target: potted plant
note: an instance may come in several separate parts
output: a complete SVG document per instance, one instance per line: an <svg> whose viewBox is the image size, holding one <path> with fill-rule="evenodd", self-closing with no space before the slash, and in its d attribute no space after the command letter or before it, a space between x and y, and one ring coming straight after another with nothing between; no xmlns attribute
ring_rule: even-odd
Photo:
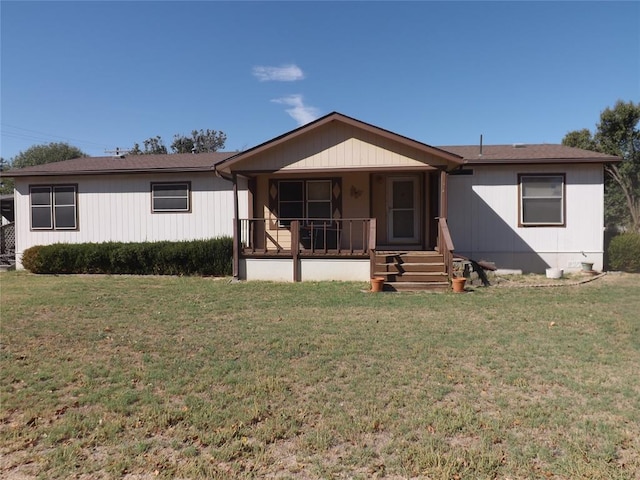
<svg viewBox="0 0 640 480"><path fill-rule="evenodd" d="M454 292L457 293L461 293L465 291L465 287L466 279L464 276L454 276L452 279L452 287Z"/></svg>
<svg viewBox="0 0 640 480"><path fill-rule="evenodd" d="M461 293L465 291L466 278L464 275L464 266L462 262L454 263L452 282L452 288L455 293Z"/></svg>

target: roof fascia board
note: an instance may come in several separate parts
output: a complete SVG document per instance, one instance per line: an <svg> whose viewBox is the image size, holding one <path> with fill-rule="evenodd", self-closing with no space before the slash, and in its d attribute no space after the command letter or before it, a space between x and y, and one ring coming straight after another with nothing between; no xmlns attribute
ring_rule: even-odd
<svg viewBox="0 0 640 480"><path fill-rule="evenodd" d="M611 158L579 158L559 159L555 158L543 159L497 159L493 160L487 159L477 159L472 160L466 159L464 161L464 166L471 165L524 165L547 164L595 164L618 163L623 160L617 157L613 157Z"/></svg>
<svg viewBox="0 0 640 480"><path fill-rule="evenodd" d="M184 173L195 172L204 173L209 172L214 173L213 167L201 168L202 167L180 168L173 167L171 168L128 169L91 170L63 171L37 171L21 172L17 170L14 172L10 171L2 173L2 177L12 178L25 177L33 177L70 176L110 175L135 174L173 173Z"/></svg>

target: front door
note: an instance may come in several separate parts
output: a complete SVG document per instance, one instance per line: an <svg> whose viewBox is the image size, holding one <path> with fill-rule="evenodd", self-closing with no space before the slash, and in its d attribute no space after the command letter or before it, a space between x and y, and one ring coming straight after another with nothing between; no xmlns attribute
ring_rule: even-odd
<svg viewBox="0 0 640 480"><path fill-rule="evenodd" d="M390 176L387 181L387 224L388 242L396 244L407 244L416 243L420 241L419 208L419 177L415 176Z"/></svg>

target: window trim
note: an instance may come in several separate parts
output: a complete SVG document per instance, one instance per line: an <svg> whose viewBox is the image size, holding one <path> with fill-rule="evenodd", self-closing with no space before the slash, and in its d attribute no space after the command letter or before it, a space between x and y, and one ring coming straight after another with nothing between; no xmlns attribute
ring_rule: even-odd
<svg viewBox="0 0 640 480"><path fill-rule="evenodd" d="M545 173L518 173L518 227L526 228L551 227L561 228L566 227L566 173L560 173L549 172ZM523 179L529 177L540 178L545 177L547 178L552 177L561 178L562 182L561 215L562 221L557 223L545 222L524 222L524 212L523 183ZM545 197L536 197L539 198L547 198Z"/></svg>
<svg viewBox="0 0 640 480"><path fill-rule="evenodd" d="M187 213L192 213L191 185L191 181L174 181L170 182L151 182L150 187L150 200L151 204L150 206L152 214L164 214ZM156 197L155 192L155 186L168 186L170 185L186 187L187 193L186 197L187 201L187 209L155 209L155 198L186 198L181 196L164 196Z"/></svg>
<svg viewBox="0 0 640 480"><path fill-rule="evenodd" d="M29 186L29 209L30 231L76 231L79 229L78 220L78 184L34 184ZM74 211L73 217L74 223L74 227L59 227L56 223L56 207L69 207L72 206ZM33 227L33 207L38 208L47 208L49 212L51 226L45 227ZM74 201L73 205L58 205L55 201L55 190L64 188L72 188ZM49 189L49 203L46 205L33 205L32 200L33 189Z"/></svg>

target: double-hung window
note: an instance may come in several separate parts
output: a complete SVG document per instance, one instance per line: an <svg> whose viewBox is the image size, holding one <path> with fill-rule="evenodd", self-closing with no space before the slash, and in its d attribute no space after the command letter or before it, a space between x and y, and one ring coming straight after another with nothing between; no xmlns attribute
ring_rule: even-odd
<svg viewBox="0 0 640 480"><path fill-rule="evenodd" d="M279 225L281 226L288 227L292 219L301 219L305 218L316 219L332 219L332 180L284 180L278 182L277 192Z"/></svg>
<svg viewBox="0 0 640 480"><path fill-rule="evenodd" d="M564 226L566 221L565 216L565 174L521 174L518 176L519 182L520 203L519 222L520 226Z"/></svg>
<svg viewBox="0 0 640 480"><path fill-rule="evenodd" d="M151 183L152 207L152 212L156 213L191 212L190 192L191 188L190 182L180 182L178 183Z"/></svg>
<svg viewBox="0 0 640 480"><path fill-rule="evenodd" d="M31 228L34 230L73 230L77 229L77 186L73 185L39 185L30 187Z"/></svg>

